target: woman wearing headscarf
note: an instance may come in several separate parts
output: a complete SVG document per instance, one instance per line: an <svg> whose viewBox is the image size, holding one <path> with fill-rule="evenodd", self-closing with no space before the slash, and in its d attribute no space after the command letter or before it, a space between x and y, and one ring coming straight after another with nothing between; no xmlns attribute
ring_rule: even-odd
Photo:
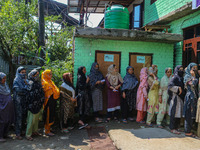
<svg viewBox="0 0 200 150"><path fill-rule="evenodd" d="M41 82L40 83L39 77L39 73L38 71L34 69L28 75L28 81L29 79L28 86L28 95L27 99L28 103L28 110L27 121L26 136L27 140L31 140L32 142L33 138L32 139L31 135L39 135L38 131L38 127L39 119L42 114L42 107L44 103L44 93Z"/></svg>
<svg viewBox="0 0 200 150"><path fill-rule="evenodd" d="M197 64L195 63L190 63L187 67L184 78L184 81L185 87L187 91L185 96L184 105L184 110L183 115L185 118L185 135L188 136L194 136L192 132L191 132L194 119L196 118L197 103L198 97L198 79L196 77L198 73L197 66Z"/></svg>
<svg viewBox="0 0 200 150"><path fill-rule="evenodd" d="M48 69L44 71L43 70L41 80L43 89L45 94L45 99L43 107L44 107L44 111L43 116L44 114L45 130L45 134L49 136L53 136L54 134L51 132L50 131L51 125L53 125L55 119L55 115L56 101L59 97L60 96L60 92L58 88L51 79L52 79L52 71Z"/></svg>
<svg viewBox="0 0 200 150"><path fill-rule="evenodd" d="M177 65L174 71L174 76L170 81L169 85L168 86L168 91L172 92L172 97L170 101L169 102L169 113L168 113L170 117L170 123L169 127L172 133L176 134L180 134L180 132L178 132L178 128L180 123L180 118L182 117L183 111L183 102L185 94L184 87L183 78L184 70L183 72L183 67L181 65Z"/></svg>
<svg viewBox="0 0 200 150"><path fill-rule="evenodd" d="M162 78L160 82L159 97L159 112L157 116L157 127L162 128L164 127L161 124L163 120L165 115L166 115L166 123L169 124L170 120L168 113L169 109L168 100L169 97L168 92L168 85L171 79L172 71L172 69L170 68L166 68L165 70L165 74Z"/></svg>
<svg viewBox="0 0 200 150"><path fill-rule="evenodd" d="M147 113L148 111L146 124L151 127L152 126L151 122L153 121L154 115L158 113L159 112L158 97L159 87L159 83L157 75L157 71L158 71L157 67L150 67L149 70L149 76L147 81L148 81L149 88L148 99L149 99L148 104Z"/></svg>
<svg viewBox="0 0 200 150"><path fill-rule="evenodd" d="M13 97L15 109L15 116L16 114L15 122L15 126L16 138L20 140L22 139L21 135L22 123L26 119L27 111L27 83L28 85L26 78L26 70L25 68L21 66L20 68L19 66L16 72L16 76L13 83Z"/></svg>
<svg viewBox="0 0 200 150"><path fill-rule="evenodd" d="M136 110L136 101L137 87L138 81L135 75L134 74L134 68L132 66L128 66L126 69L126 74L124 78L123 77L123 82L121 90L122 90L122 96L123 98L121 102L121 109L122 113L123 123L127 123L127 119L129 115L130 118L129 118L132 122L133 120L132 112L135 108Z"/></svg>
<svg viewBox="0 0 200 150"><path fill-rule="evenodd" d="M60 124L61 126L62 132L68 133L70 129L72 129L73 128L68 125L73 125L72 122L73 117L74 113L75 105L76 107L77 103L75 95L75 88L74 88L72 80L73 78L71 73L64 73L63 76L63 82L60 88L61 98L61 107L60 105L61 113L61 120Z"/></svg>
<svg viewBox="0 0 200 150"><path fill-rule="evenodd" d="M102 122L102 121L99 117L99 111L102 111L103 109L103 97L102 92L104 85L105 81L103 76L101 72L99 70L99 64L95 62L94 64L93 62L90 72L89 77L90 81L90 85L92 94L93 108L94 115L95 117L95 121L98 122Z"/></svg>
<svg viewBox="0 0 200 150"><path fill-rule="evenodd" d="M14 123L14 107L11 95L10 90L6 82L6 74L5 74L2 72L0 72L0 142L4 142L6 141L5 138L8 137L9 126L13 123Z"/></svg>
<svg viewBox="0 0 200 150"><path fill-rule="evenodd" d="M123 80L120 74L118 73L117 68L115 64L113 64L108 67L108 72L106 76L106 84L108 88L108 93L107 91L108 96L107 115L107 121L111 121L110 120L112 116L113 111L114 113L114 119L117 120L118 120L120 107L120 97L121 99L120 92L120 88L123 83Z"/></svg>
<svg viewBox="0 0 200 150"><path fill-rule="evenodd" d="M85 123L86 119L86 116L89 115L90 105L90 103L88 93L88 88L89 78L86 78L86 68L83 66L82 66L78 68L77 79L76 92L78 96L77 103L78 101L78 105L79 119L78 124L80 125L79 129L85 128L85 127L89 125Z"/></svg>
<svg viewBox="0 0 200 150"><path fill-rule="evenodd" d="M136 122L141 123L145 123L144 118L146 115L147 108L148 88L148 81L147 83L148 75L148 68L145 67L141 69L140 74L140 84L138 88L137 95L137 101L136 105L137 113L137 117Z"/></svg>

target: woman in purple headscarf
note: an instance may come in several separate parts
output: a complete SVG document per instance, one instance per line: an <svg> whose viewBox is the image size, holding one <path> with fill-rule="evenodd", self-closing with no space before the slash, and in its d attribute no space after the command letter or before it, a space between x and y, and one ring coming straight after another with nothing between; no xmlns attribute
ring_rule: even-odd
<svg viewBox="0 0 200 150"><path fill-rule="evenodd" d="M3 138L6 138L8 133L9 127L14 121L14 107L11 95L10 90L6 82L6 74L5 74L2 72L0 72L0 142L4 142L7 141Z"/></svg>

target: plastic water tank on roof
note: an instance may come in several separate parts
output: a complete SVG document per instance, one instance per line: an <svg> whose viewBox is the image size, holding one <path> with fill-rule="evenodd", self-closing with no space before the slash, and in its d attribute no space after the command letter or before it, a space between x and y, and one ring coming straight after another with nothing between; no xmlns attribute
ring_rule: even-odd
<svg viewBox="0 0 200 150"><path fill-rule="evenodd" d="M122 6L123 5L114 5L112 6L107 8L106 12L105 10L104 19L105 19L104 22L104 28L108 28L123 29L129 29L129 12L127 8Z"/></svg>

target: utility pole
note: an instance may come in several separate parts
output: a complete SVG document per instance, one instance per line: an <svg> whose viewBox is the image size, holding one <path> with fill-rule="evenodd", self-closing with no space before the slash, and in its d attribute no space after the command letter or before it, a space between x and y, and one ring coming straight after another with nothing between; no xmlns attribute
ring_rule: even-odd
<svg viewBox="0 0 200 150"><path fill-rule="evenodd" d="M40 57L43 59L45 59L44 47L45 45L45 29L44 14L44 4L43 0L38 0L38 8L39 24L39 47L43 48L42 49L40 52ZM40 60L40 64L43 66L44 65L44 61L42 60Z"/></svg>

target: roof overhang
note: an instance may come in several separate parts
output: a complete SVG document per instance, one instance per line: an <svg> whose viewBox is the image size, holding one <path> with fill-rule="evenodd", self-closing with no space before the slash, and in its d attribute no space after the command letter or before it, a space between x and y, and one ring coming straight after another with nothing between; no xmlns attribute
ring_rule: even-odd
<svg viewBox="0 0 200 150"><path fill-rule="evenodd" d="M167 43L171 43L172 44L183 40L183 36L179 34L166 33L156 32L149 32L137 30L119 29L110 29L92 28L76 28L75 33L75 37L89 38L96 39L101 39L114 40L133 41L153 42Z"/></svg>
<svg viewBox="0 0 200 150"><path fill-rule="evenodd" d="M178 19L190 14L195 12L199 10L200 10L200 8L193 10L192 7L192 2L188 2L187 4L179 8L174 11L173 11L162 17L161 17L158 19L147 24L147 25L160 24L166 24L170 23L170 22Z"/></svg>

